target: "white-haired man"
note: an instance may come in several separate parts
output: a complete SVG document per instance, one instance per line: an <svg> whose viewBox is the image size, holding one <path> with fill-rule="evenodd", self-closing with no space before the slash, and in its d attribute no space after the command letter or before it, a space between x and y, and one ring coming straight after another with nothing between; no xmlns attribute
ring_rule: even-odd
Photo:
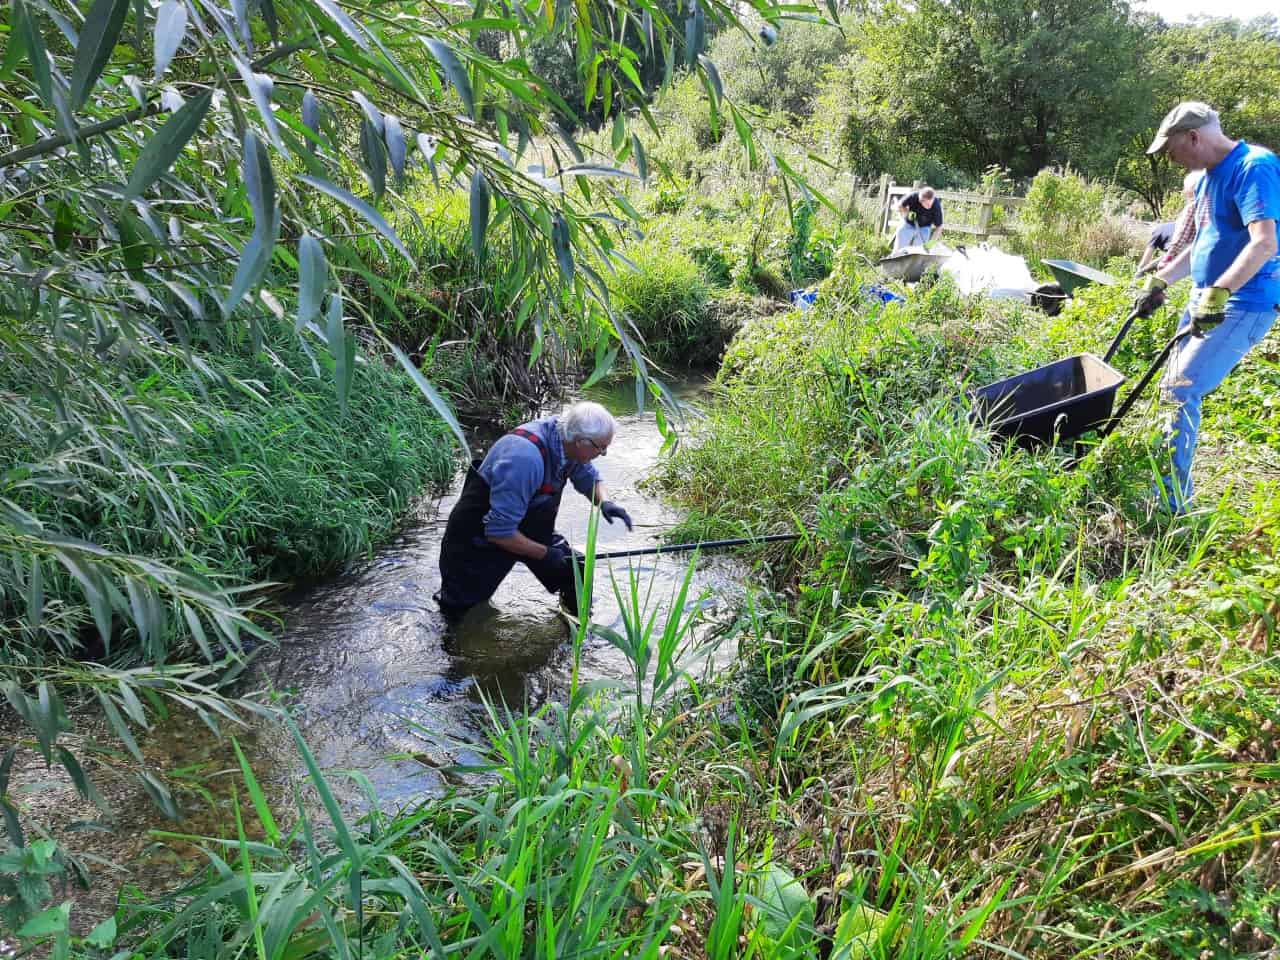
<svg viewBox="0 0 1280 960"><path fill-rule="evenodd" d="M1147 153L1165 152L1174 162L1189 169L1206 170L1197 190L1195 205L1196 231L1192 244L1178 258L1149 276L1134 306L1141 316L1149 316L1164 303L1166 285L1186 275L1189 268L1195 288L1179 329L1195 335L1182 338L1173 352L1162 386L1167 398L1177 405L1166 431L1173 469L1163 484L1164 500L1175 513L1186 510L1193 492L1191 472L1203 401L1267 333L1280 310L1280 260L1277 243L1277 221L1280 217L1280 161L1270 150L1225 136L1216 111L1201 102L1182 102L1166 115Z"/></svg>
<svg viewBox="0 0 1280 960"><path fill-rule="evenodd" d="M449 517L440 552L441 586L437 599L446 616L455 617L490 598L516 562L524 562L549 592L558 592L568 611L578 613L574 568L580 557L554 528L565 484L571 482L577 491L599 506L606 521L621 520L630 531L633 522L626 510L609 500L603 483L592 461L606 453L617 429L613 416L598 403L578 402L567 408L562 415L542 418L523 425L498 439L483 460L470 466L462 492Z"/></svg>

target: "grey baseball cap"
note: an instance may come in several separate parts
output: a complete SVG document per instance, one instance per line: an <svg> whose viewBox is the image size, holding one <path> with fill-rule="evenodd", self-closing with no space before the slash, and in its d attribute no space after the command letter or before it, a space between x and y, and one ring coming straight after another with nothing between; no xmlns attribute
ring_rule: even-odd
<svg viewBox="0 0 1280 960"><path fill-rule="evenodd" d="M1200 128L1206 125L1219 122L1219 115L1208 104L1196 101L1187 101L1178 104L1166 115L1161 123L1155 138L1147 149L1146 154L1156 154L1165 149L1170 136L1176 133Z"/></svg>

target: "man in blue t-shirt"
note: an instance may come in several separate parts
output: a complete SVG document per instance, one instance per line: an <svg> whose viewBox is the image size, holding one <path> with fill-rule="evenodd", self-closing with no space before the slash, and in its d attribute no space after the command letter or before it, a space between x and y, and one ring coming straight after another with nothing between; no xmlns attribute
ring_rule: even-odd
<svg viewBox="0 0 1280 960"><path fill-rule="evenodd" d="M1192 494L1191 468L1204 399L1269 331L1280 308L1280 257L1277 253L1277 222L1280 218L1280 160L1269 150L1227 137L1222 131L1218 114L1203 102L1183 102L1166 115L1147 153L1165 152L1178 165L1207 171L1196 190L1196 232L1194 241L1184 253L1149 277L1134 305L1141 316L1149 316L1164 303L1166 285L1190 273L1195 287L1178 332L1190 332L1176 344L1162 386L1167 397L1177 405L1165 434L1172 458L1172 475L1165 478L1162 494L1175 513L1185 511Z"/></svg>
<svg viewBox="0 0 1280 960"><path fill-rule="evenodd" d="M610 523L620 519L630 531L634 525L627 511L610 500L592 460L605 454L614 437L615 420L601 404L583 401L569 406L563 414L529 422L498 439L484 459L469 468L461 495L450 514L440 551L441 588L436 597L444 613L452 619L490 598L517 561L524 563L549 592L558 592L569 613L578 614L574 566L581 567L581 557L554 528L564 487L570 482L576 490L601 508L602 516Z"/></svg>

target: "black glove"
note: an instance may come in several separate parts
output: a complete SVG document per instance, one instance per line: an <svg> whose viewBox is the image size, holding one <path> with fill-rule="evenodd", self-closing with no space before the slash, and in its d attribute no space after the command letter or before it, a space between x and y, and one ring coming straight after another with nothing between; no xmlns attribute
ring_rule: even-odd
<svg viewBox="0 0 1280 960"><path fill-rule="evenodd" d="M548 545L544 559L553 569L563 571L567 577L572 577L571 563L573 558L573 550L566 542L558 541Z"/></svg>
<svg viewBox="0 0 1280 960"><path fill-rule="evenodd" d="M1149 275L1134 302L1133 308L1139 317L1150 318L1166 302L1165 282L1154 275Z"/></svg>
<svg viewBox="0 0 1280 960"><path fill-rule="evenodd" d="M612 501L605 501L601 503L601 513L610 524L616 519L622 520L629 532L633 530L633 522L627 511Z"/></svg>

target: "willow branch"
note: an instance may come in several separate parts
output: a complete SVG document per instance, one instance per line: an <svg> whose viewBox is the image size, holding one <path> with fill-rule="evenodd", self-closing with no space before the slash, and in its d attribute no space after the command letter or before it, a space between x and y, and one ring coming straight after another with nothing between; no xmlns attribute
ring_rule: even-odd
<svg viewBox="0 0 1280 960"><path fill-rule="evenodd" d="M87 140L159 113L162 108L161 102L157 100L110 118L78 129L74 138L64 133L43 138L28 146L0 155L0 170L47 154L76 142ZM311 46L314 37L284 45L258 59L252 64L253 70L260 70L271 63Z"/></svg>

